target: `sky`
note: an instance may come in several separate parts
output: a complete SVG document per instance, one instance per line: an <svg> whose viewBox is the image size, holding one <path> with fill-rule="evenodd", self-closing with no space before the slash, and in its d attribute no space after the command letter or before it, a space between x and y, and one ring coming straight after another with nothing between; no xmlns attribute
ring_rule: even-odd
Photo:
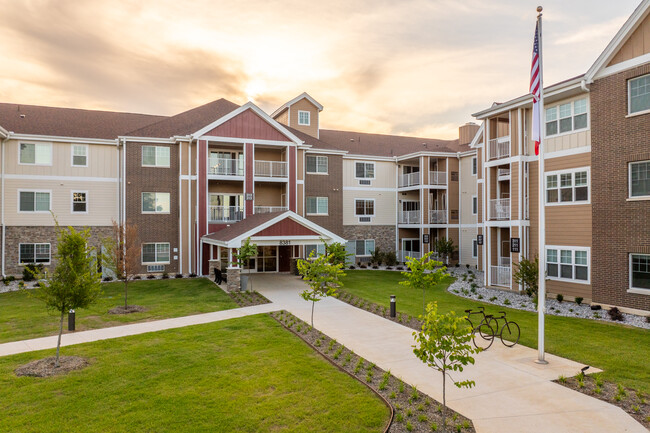
<svg viewBox="0 0 650 433"><path fill-rule="evenodd" d="M222 0L0 0L0 48L0 102L172 115L222 97L239 104L252 100L268 113L305 91L324 106L320 121L321 128L451 139L458 137L458 126L472 120L471 113L527 93L537 4L543 4L544 83L548 85L586 72L641 0L535 0L372 0L331 0L327 1L269 0L228 1Z"/></svg>

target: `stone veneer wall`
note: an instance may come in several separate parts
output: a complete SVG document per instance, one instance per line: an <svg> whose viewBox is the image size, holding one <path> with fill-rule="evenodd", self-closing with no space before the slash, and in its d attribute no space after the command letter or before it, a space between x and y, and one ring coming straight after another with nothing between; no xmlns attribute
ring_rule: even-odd
<svg viewBox="0 0 650 433"><path fill-rule="evenodd" d="M5 261L5 271L6 275L22 276L24 266L19 265L19 243L50 243L51 263L45 267L52 268L56 265L55 255L58 242L57 235L57 230L55 226L6 226ZM101 247L102 240L108 237L112 236L112 227L104 226L95 226L90 228L90 246L94 247L99 251ZM79 231L84 229L84 227L74 227L75 230Z"/></svg>
<svg viewBox="0 0 650 433"><path fill-rule="evenodd" d="M343 237L347 240L375 239L375 248L380 248L381 252L395 251L396 237L396 229L394 225L343 225Z"/></svg>

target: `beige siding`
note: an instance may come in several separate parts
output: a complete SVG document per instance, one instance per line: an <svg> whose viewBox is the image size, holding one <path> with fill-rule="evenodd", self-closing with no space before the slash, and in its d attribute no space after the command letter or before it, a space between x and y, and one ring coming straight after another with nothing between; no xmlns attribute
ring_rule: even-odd
<svg viewBox="0 0 650 433"><path fill-rule="evenodd" d="M286 109L283 111L278 115L275 118L276 121L285 125L288 125L288 110Z"/></svg>
<svg viewBox="0 0 650 433"><path fill-rule="evenodd" d="M546 206L546 245L582 246L591 247L592 241L591 230L592 224L592 207L589 203L584 205L568 205Z"/></svg>
<svg viewBox="0 0 650 433"><path fill-rule="evenodd" d="M254 151L254 156L255 160L260 161L282 161L286 160L284 156L285 152L285 149L281 149L277 148L273 149L266 148L256 147Z"/></svg>
<svg viewBox="0 0 650 433"><path fill-rule="evenodd" d="M355 225L359 224L358 219L355 215L355 199L375 199L374 207L375 215L370 225L396 225L396 220L395 197L395 192L377 191L343 191L343 225ZM361 225L366 225L369 223L364 223Z"/></svg>
<svg viewBox="0 0 650 433"><path fill-rule="evenodd" d="M255 183L255 206L281 206L281 196L284 191L284 185L281 183L259 183Z"/></svg>
<svg viewBox="0 0 650 433"><path fill-rule="evenodd" d="M314 137L318 137L318 118L319 112L317 107L315 106L305 98L303 98L290 106L289 113L290 118L289 121L289 126ZM308 111L310 114L310 125L298 125L298 115L299 111Z"/></svg>
<svg viewBox="0 0 650 433"><path fill-rule="evenodd" d="M208 192L211 193L234 194L244 194L244 189L243 182L232 181L212 180L208 180ZM192 191L193 195L195 195L195 191Z"/></svg>
<svg viewBox="0 0 650 433"><path fill-rule="evenodd" d="M580 154L557 158L545 159L545 172L568 169L575 168L585 167L589 167L591 163L591 153L583 153Z"/></svg>
<svg viewBox="0 0 650 433"><path fill-rule="evenodd" d="M476 181L477 177L471 174L472 164L472 156L467 156L460 159L460 174L461 172L460 183L461 206L460 221L461 224L475 224L477 221L477 216L472 214L472 196L476 196L477 185Z"/></svg>
<svg viewBox="0 0 650 433"><path fill-rule="evenodd" d="M628 39L608 65L609 66L650 53L650 14L641 23Z"/></svg>
<svg viewBox="0 0 650 433"><path fill-rule="evenodd" d="M374 161L375 167L375 178L371 180L371 184L368 188L396 188L396 167L394 162L390 161ZM355 162L373 162L371 161L348 159L343 159L343 187L360 187L358 181L355 177Z"/></svg>

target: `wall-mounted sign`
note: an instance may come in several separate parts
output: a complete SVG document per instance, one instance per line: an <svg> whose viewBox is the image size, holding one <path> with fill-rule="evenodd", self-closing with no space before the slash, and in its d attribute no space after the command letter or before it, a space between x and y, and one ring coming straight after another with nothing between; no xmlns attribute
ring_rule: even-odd
<svg viewBox="0 0 650 433"><path fill-rule="evenodd" d="M520 238L510 238L510 249L511 253L519 253L520 251Z"/></svg>
<svg viewBox="0 0 650 433"><path fill-rule="evenodd" d="M423 244L429 244L430 239L430 235L428 234L423 234L423 241L422 239Z"/></svg>
<svg viewBox="0 0 650 433"><path fill-rule="evenodd" d="M477 236L477 244L479 245L483 245L483 236L484 235L480 234L478 235Z"/></svg>
<svg viewBox="0 0 650 433"><path fill-rule="evenodd" d="M253 200L253 193L246 193L245 196L245 200L249 201Z"/></svg>

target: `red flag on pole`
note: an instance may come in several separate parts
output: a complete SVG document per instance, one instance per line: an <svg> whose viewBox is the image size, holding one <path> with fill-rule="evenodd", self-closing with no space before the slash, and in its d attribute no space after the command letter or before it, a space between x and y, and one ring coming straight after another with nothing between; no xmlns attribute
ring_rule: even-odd
<svg viewBox="0 0 650 433"><path fill-rule="evenodd" d="M535 154L539 156L540 134L540 108L539 106L541 94L541 69L539 51L539 25L536 25L532 57L530 84L530 92L533 97L533 118L532 137L535 143Z"/></svg>

